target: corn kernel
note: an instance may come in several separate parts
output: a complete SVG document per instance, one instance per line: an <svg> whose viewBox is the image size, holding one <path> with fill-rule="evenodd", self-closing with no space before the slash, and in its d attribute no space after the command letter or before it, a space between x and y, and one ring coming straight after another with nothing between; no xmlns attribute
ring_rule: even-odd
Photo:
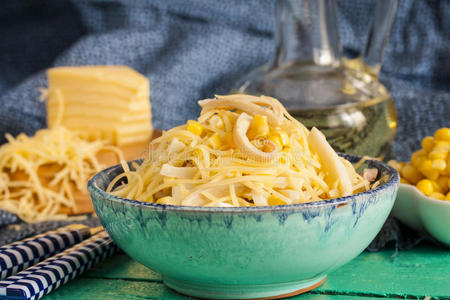
<svg viewBox="0 0 450 300"><path fill-rule="evenodd" d="M450 141L450 128L440 128L435 132L434 137L437 140Z"/></svg>
<svg viewBox="0 0 450 300"><path fill-rule="evenodd" d="M445 195L441 193L437 192L435 192L431 194L430 197L436 199L441 200L445 200Z"/></svg>
<svg viewBox="0 0 450 300"><path fill-rule="evenodd" d="M414 167L418 168L418 167L426 158L426 154L427 154L424 150L420 150L415 152L414 152L411 157L411 163Z"/></svg>
<svg viewBox="0 0 450 300"><path fill-rule="evenodd" d="M160 204L171 205L177 205L176 201L170 196L165 196L167 197L163 197L157 200L156 203Z"/></svg>
<svg viewBox="0 0 450 300"><path fill-rule="evenodd" d="M446 166L446 164L445 160L441 159L437 159L432 161L432 165L433 169L440 171L441 171L445 170Z"/></svg>
<svg viewBox="0 0 450 300"><path fill-rule="evenodd" d="M439 176L439 171L433 169L432 162L431 160L426 160L422 162L419 167L419 171L426 177L432 180L436 180Z"/></svg>
<svg viewBox="0 0 450 300"><path fill-rule="evenodd" d="M446 196L445 200L450 201L450 192L448 192Z"/></svg>
<svg viewBox="0 0 450 300"><path fill-rule="evenodd" d="M435 145L435 143L433 137L429 136L426 136L422 141L422 147L425 151L430 152L433 148Z"/></svg>
<svg viewBox="0 0 450 300"><path fill-rule="evenodd" d="M400 183L408 184L412 184L410 182L402 177L400 179Z"/></svg>
<svg viewBox="0 0 450 300"><path fill-rule="evenodd" d="M414 152L415 153L420 156L425 156L427 155L427 151L423 150L425 149L421 149Z"/></svg>
<svg viewBox="0 0 450 300"><path fill-rule="evenodd" d="M450 154L447 159L446 166L447 164L446 171L446 172L449 176L450 174Z"/></svg>
<svg viewBox="0 0 450 300"><path fill-rule="evenodd" d="M216 149L222 146L222 140L219 134L217 133L216 133L210 137L207 142L213 149Z"/></svg>
<svg viewBox="0 0 450 300"><path fill-rule="evenodd" d="M276 133L280 138L283 146L286 146L290 144L290 140L289 136L285 131L281 130L277 130Z"/></svg>
<svg viewBox="0 0 450 300"><path fill-rule="evenodd" d="M287 146L290 144L290 140L289 136L285 131L279 130L274 130L269 136L269 140L275 143L281 149L284 147L282 146Z"/></svg>
<svg viewBox="0 0 450 300"><path fill-rule="evenodd" d="M431 181L433 187L433 191L436 192L442 193L443 192L441 188L437 182L438 181L433 181L435 180Z"/></svg>
<svg viewBox="0 0 450 300"><path fill-rule="evenodd" d="M187 125L187 130L196 135L201 135L203 131L203 127L202 124L197 121L192 120L188 120Z"/></svg>
<svg viewBox="0 0 450 300"><path fill-rule="evenodd" d="M439 186L442 192L445 193L449 190L449 177L445 176L440 176L437 181L437 183Z"/></svg>
<svg viewBox="0 0 450 300"><path fill-rule="evenodd" d="M255 114L251 122L247 135L250 139L254 139L254 138L266 136L269 132L269 127L267 119L267 117L256 114Z"/></svg>
<svg viewBox="0 0 450 300"><path fill-rule="evenodd" d="M283 147L283 144L281 138L277 135L270 135L268 139L276 144L279 148L280 149L284 148Z"/></svg>
<svg viewBox="0 0 450 300"><path fill-rule="evenodd" d="M449 151L450 149L450 142L448 141L437 140L435 144L434 149L438 149L444 151Z"/></svg>
<svg viewBox="0 0 450 300"><path fill-rule="evenodd" d="M401 170L401 175L410 182L414 183L414 184L418 182L419 180L423 178L422 174L414 167L412 165L408 164L406 164Z"/></svg>
<svg viewBox="0 0 450 300"><path fill-rule="evenodd" d="M423 194L428 196L432 194L434 192L433 188L432 181L427 179L423 179L419 181L416 186Z"/></svg>
<svg viewBox="0 0 450 300"><path fill-rule="evenodd" d="M271 205L285 205L286 203L282 200L275 196L271 195L268 199L268 204Z"/></svg>
<svg viewBox="0 0 450 300"><path fill-rule="evenodd" d="M433 150L428 154L428 158L433 160L438 159L443 159L445 160L447 156L447 151L444 150L439 148L437 150L435 146L434 150Z"/></svg>

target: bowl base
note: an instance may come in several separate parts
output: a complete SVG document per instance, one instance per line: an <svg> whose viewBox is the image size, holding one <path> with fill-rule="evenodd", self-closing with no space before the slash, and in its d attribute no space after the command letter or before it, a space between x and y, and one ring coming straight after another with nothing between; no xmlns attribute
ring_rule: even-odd
<svg viewBox="0 0 450 300"><path fill-rule="evenodd" d="M180 280L164 276L163 280L166 285L179 293L200 298L213 299L275 299L289 297L310 291L321 285L326 280L326 275L322 275L311 279L299 281L273 284L251 285L231 285L209 284Z"/></svg>

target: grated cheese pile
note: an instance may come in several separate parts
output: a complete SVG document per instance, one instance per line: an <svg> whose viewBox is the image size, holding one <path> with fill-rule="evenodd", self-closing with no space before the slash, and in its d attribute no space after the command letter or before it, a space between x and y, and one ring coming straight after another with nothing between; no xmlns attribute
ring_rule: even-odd
<svg viewBox="0 0 450 300"><path fill-rule="evenodd" d="M6 133L7 142L0 147L0 208L16 214L24 221L29 222L67 218L66 212L71 212L75 207L75 199L74 192L79 191L86 192L86 182L92 174L102 169L95 155L102 150L114 151L121 158L120 152L115 147L107 146L101 141L89 142L82 139L75 133L62 126L57 126L51 129L44 129L37 131L33 137L29 137L22 133L15 138Z"/></svg>
<svg viewBox="0 0 450 300"><path fill-rule="evenodd" d="M150 144L151 156L140 165L134 165L135 171L130 170L126 164L122 164L125 171L111 182L107 191L121 197L143 201L174 205L230 207L280 205L310 202L349 195L370 189L370 182L357 173L350 162L338 156L327 142L323 134L315 128L310 131L292 117L276 99L263 96L259 97L237 94L199 101L202 111L197 121L190 120L185 124L165 132ZM125 176L128 183L122 183Z"/></svg>

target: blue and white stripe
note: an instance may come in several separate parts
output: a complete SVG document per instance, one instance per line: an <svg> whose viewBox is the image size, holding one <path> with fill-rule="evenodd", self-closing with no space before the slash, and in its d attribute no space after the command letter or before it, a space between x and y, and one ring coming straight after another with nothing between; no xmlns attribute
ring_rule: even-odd
<svg viewBox="0 0 450 300"><path fill-rule="evenodd" d="M54 231L50 231L24 240L0 247L0 280L7 278L21 271L58 253L79 243L89 236L89 231L87 227L74 229L72 226L67 226Z"/></svg>
<svg viewBox="0 0 450 300"><path fill-rule="evenodd" d="M30 268L6 279L0 282L0 298L4 297L12 299L39 299L53 290L64 284L90 268L117 251L117 247L104 230L81 243Z"/></svg>

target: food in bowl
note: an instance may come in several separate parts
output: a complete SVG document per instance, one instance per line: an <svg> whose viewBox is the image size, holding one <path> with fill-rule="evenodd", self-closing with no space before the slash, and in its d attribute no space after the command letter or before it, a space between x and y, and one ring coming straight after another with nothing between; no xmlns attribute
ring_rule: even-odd
<svg viewBox="0 0 450 300"><path fill-rule="evenodd" d="M172 205L222 207L240 207L295 204L313 202L347 196L366 191L380 183L376 169L366 169L362 176L356 172L353 164L343 157L339 157L327 142L324 135L315 127L310 131L291 116L276 99L264 96L259 97L237 94L199 101L202 111L197 121L190 120L184 125L170 129L151 142L151 155L141 164L135 166L135 170L131 170L123 163L124 172L116 177L109 185L107 191L116 196L146 202Z"/></svg>
<svg viewBox="0 0 450 300"><path fill-rule="evenodd" d="M321 284L329 273L343 265L361 253L377 234L390 212L395 199L399 178L398 173L391 167L379 161L366 160L361 168L377 169L379 177L386 177L387 181L367 191L343 197L313 202L285 205L238 207L220 207L168 205L122 198L107 192L107 188L116 177L124 172L122 165L114 166L95 175L88 183L88 189L97 215L113 240L132 258L153 270L161 273L165 284L181 293L204 298L231 299L246 299L295 295L312 289ZM343 155L350 163L361 162L361 157ZM128 164L131 172L142 161Z"/></svg>
<svg viewBox="0 0 450 300"><path fill-rule="evenodd" d="M227 299L243 299L290 296L310 290L320 285L328 273L348 262L364 250L376 235L385 221L393 205L399 180L398 173L391 167L381 162L354 156L336 154L317 128L309 131L291 117L275 98L231 95L199 102L203 109L199 119L169 130L151 144L152 154L147 160L124 163L100 172L89 181L88 188L96 213L113 240L130 256L144 265L162 274L165 284L181 293L204 298ZM364 174L359 176L352 164L361 164Z"/></svg>
<svg viewBox="0 0 450 300"><path fill-rule="evenodd" d="M426 196L436 199L450 201L450 128L439 128L435 133L433 137L429 136L425 137L422 141L422 148L412 154L410 162L398 162L394 160L387 162L401 174L401 182L405 184L409 184L414 186Z"/></svg>
<svg viewBox="0 0 450 300"><path fill-rule="evenodd" d="M392 211L392 215L408 226L418 231L426 232L440 242L450 248L450 201L444 201L426 196L413 185L407 184L400 184L397 196Z"/></svg>

